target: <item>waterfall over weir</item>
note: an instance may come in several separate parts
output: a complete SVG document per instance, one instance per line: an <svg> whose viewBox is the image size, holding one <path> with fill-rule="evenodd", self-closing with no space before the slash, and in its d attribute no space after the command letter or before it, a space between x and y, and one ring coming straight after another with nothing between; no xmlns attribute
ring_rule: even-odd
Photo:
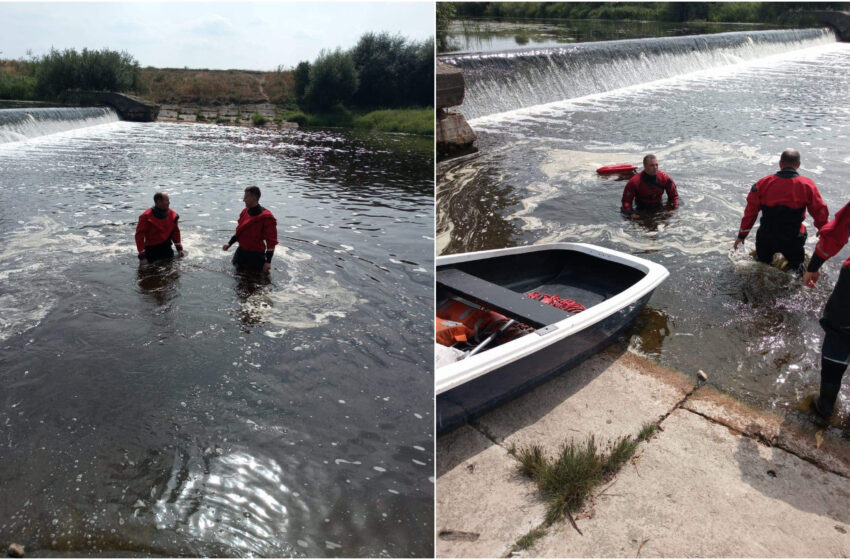
<svg viewBox="0 0 850 560"><path fill-rule="evenodd" d="M751 31L677 37L582 43L557 48L533 49L481 54L464 54L441 57L441 61L463 69L466 85L465 98L460 110L469 119L608 91L697 71L720 67L837 41L830 29L800 29L793 30Z"/></svg>
<svg viewBox="0 0 850 560"><path fill-rule="evenodd" d="M85 127L113 122L120 120L114 109L103 107L73 108L57 108L0 109L0 143L14 142L36 137Z"/></svg>

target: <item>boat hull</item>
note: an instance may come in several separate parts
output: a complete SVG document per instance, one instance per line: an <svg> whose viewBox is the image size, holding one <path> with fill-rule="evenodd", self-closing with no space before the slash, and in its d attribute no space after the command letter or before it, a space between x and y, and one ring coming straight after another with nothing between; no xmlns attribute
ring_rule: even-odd
<svg viewBox="0 0 850 560"><path fill-rule="evenodd" d="M649 300L653 292L649 292L641 298L604 319L585 328L536 352L517 359L482 376L437 395L436 420L438 434L442 434L460 426L479 415L516 397L554 376L572 368L612 343L633 322Z"/></svg>

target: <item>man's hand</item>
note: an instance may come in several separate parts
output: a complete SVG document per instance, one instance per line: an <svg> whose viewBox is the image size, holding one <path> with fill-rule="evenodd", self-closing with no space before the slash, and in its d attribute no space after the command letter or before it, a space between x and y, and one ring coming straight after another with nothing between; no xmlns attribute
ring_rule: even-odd
<svg viewBox="0 0 850 560"><path fill-rule="evenodd" d="M629 215L629 218L632 220L636 220L640 218L640 215L637 213L633 213Z"/></svg>
<svg viewBox="0 0 850 560"><path fill-rule="evenodd" d="M146 265L148 264L148 260L146 259L140 259L140 265Z"/></svg>
<svg viewBox="0 0 850 560"><path fill-rule="evenodd" d="M228 251L229 247L230 249L230 245L229 243L225 243L223 246L223 251Z"/></svg>
<svg viewBox="0 0 850 560"><path fill-rule="evenodd" d="M733 251L737 249L739 245L743 245L744 241L745 240L738 237L735 241L733 247Z"/></svg>
<svg viewBox="0 0 850 560"><path fill-rule="evenodd" d="M811 288L814 288L819 278L819 272L810 272L806 271L803 276L803 284Z"/></svg>
<svg viewBox="0 0 850 560"><path fill-rule="evenodd" d="M266 273L270 273L271 268L271 264L269 263L264 263L263 268L263 272Z"/></svg>
<svg viewBox="0 0 850 560"><path fill-rule="evenodd" d="M670 209L664 214L667 216L672 216L675 214L676 210L674 209Z"/></svg>
<svg viewBox="0 0 850 560"><path fill-rule="evenodd" d="M178 258L182 258L186 255L185 254L183 250L179 250L181 251L178 251Z"/></svg>

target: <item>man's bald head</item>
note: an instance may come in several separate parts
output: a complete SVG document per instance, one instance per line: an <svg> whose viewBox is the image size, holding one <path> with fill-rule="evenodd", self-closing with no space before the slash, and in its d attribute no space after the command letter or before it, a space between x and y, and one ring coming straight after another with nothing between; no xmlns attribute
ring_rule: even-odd
<svg viewBox="0 0 850 560"><path fill-rule="evenodd" d="M789 148L783 151L780 158L780 167L790 167L799 168L801 161L800 154L797 150Z"/></svg>

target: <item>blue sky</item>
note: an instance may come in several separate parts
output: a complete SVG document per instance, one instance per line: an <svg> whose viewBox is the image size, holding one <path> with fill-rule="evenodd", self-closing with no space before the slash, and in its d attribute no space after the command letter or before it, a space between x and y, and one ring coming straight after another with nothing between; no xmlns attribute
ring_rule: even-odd
<svg viewBox="0 0 850 560"><path fill-rule="evenodd" d="M302 60L314 60L321 49L348 48L354 45L362 34L368 31L398 33L410 39L423 40L434 35L434 2L185 2L176 3L142 2L65 2L53 3L31 2L0 3L0 59L24 58L29 49L36 56L44 54L52 47L127 50L143 66L189 68L274 70L278 65L292 67Z"/></svg>

